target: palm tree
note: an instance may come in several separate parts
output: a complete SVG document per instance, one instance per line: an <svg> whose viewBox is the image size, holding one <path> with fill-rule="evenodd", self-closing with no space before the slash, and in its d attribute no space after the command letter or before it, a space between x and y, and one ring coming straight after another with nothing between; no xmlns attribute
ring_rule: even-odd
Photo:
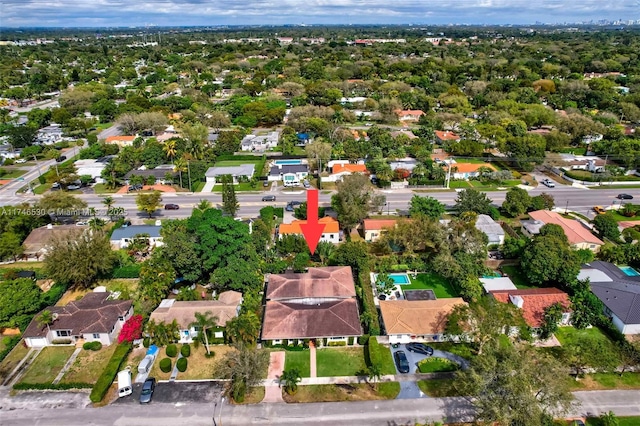
<svg viewBox="0 0 640 426"><path fill-rule="evenodd" d="M207 329L213 328L217 326L218 318L213 315L211 311L208 311L203 314L198 312L195 313L195 321L188 325L192 327L198 330L197 341L204 343L206 348L207 354L210 354Z"/></svg>
<svg viewBox="0 0 640 426"><path fill-rule="evenodd" d="M283 371L279 379L281 384L284 383L284 388L286 392L290 395L295 394L297 390L298 384L301 380L301 375L299 370L295 368L291 368L293 369Z"/></svg>
<svg viewBox="0 0 640 426"><path fill-rule="evenodd" d="M112 196L105 196L102 201L102 205L103 204L106 206L108 215L111 216L110 211L112 207L115 203L115 201Z"/></svg>
<svg viewBox="0 0 640 426"><path fill-rule="evenodd" d="M258 316L253 312L247 312L234 318L226 324L226 328L227 338L233 343L242 342L248 345L252 346L256 343L260 330L261 322Z"/></svg>
<svg viewBox="0 0 640 426"><path fill-rule="evenodd" d="M170 139L165 142L163 149L167 157L171 159L172 163L174 158L176 154L176 140L172 139Z"/></svg>
<svg viewBox="0 0 640 426"><path fill-rule="evenodd" d="M195 209L203 212L208 209L212 207L212 206L211 202L205 199L201 199L197 205L196 205Z"/></svg>
<svg viewBox="0 0 640 426"><path fill-rule="evenodd" d="M335 245L329 242L321 242L318 244L317 251L321 261L324 265L326 265L334 251L335 251Z"/></svg>
<svg viewBox="0 0 640 426"><path fill-rule="evenodd" d="M182 178L182 172L187 171L187 163L185 159L181 157L174 162L174 171L179 173L180 185L180 187L183 187Z"/></svg>
<svg viewBox="0 0 640 426"><path fill-rule="evenodd" d="M380 380L382 374L381 373L381 369L379 365L377 364L372 364L372 365L368 367L368 378L374 382L375 383Z"/></svg>
<svg viewBox="0 0 640 426"><path fill-rule="evenodd" d="M52 312L48 310L45 310L41 312L41 313L36 319L37 322L40 326L41 327L45 325L47 326L48 332L50 332L50 326L57 318L57 314Z"/></svg>

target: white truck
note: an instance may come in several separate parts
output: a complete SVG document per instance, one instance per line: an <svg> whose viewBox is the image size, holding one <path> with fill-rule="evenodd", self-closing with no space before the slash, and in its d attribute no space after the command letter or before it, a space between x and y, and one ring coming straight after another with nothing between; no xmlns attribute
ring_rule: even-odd
<svg viewBox="0 0 640 426"><path fill-rule="evenodd" d="M132 394L132 385L131 372L129 366L124 370L119 372L117 376L118 382L118 396L123 397Z"/></svg>

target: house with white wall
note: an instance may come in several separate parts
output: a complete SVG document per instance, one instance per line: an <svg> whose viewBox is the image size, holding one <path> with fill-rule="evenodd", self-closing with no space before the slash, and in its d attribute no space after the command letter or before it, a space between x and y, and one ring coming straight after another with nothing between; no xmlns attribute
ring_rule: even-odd
<svg viewBox="0 0 640 426"><path fill-rule="evenodd" d="M126 227L116 228L109 239L113 248L118 249L126 248L135 238L142 237L146 238L149 242L151 248L164 245L162 237L160 233L161 226L147 225L131 225Z"/></svg>

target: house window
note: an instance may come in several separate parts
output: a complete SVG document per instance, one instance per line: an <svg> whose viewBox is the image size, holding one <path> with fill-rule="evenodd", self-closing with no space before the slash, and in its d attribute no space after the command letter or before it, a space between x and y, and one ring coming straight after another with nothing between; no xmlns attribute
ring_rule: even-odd
<svg viewBox="0 0 640 426"><path fill-rule="evenodd" d="M71 335L69 330L58 330L57 332L56 330L56 335L59 337L67 337Z"/></svg>
<svg viewBox="0 0 640 426"><path fill-rule="evenodd" d="M590 247L592 249L596 247L596 245L595 244L591 244Z"/></svg>
<svg viewBox="0 0 640 426"><path fill-rule="evenodd" d="M280 339L276 339L271 342L274 344L282 344L282 340Z"/></svg>
<svg viewBox="0 0 640 426"><path fill-rule="evenodd" d="M96 339L100 339L100 334L96 333L93 333L93 338Z"/></svg>
<svg viewBox="0 0 640 426"><path fill-rule="evenodd" d="M215 331L214 334L214 338L223 338L224 336L224 332L220 331Z"/></svg>
<svg viewBox="0 0 640 426"><path fill-rule="evenodd" d="M334 237L333 233L332 235L331 233L329 236L330 239L333 239Z"/></svg>
<svg viewBox="0 0 640 426"><path fill-rule="evenodd" d="M118 319L118 321L122 321L121 322L125 320L124 316L119 316Z"/></svg>

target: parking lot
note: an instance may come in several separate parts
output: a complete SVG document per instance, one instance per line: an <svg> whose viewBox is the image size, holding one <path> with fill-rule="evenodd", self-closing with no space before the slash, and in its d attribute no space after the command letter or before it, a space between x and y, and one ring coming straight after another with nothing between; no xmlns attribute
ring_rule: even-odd
<svg viewBox="0 0 640 426"><path fill-rule="evenodd" d="M151 403L177 403L181 402L186 403L212 403L220 399L222 391L222 385L217 382L161 382L156 384L155 389ZM139 404L140 393L142 387L142 383L133 383L133 394L119 399L114 403L119 404Z"/></svg>

